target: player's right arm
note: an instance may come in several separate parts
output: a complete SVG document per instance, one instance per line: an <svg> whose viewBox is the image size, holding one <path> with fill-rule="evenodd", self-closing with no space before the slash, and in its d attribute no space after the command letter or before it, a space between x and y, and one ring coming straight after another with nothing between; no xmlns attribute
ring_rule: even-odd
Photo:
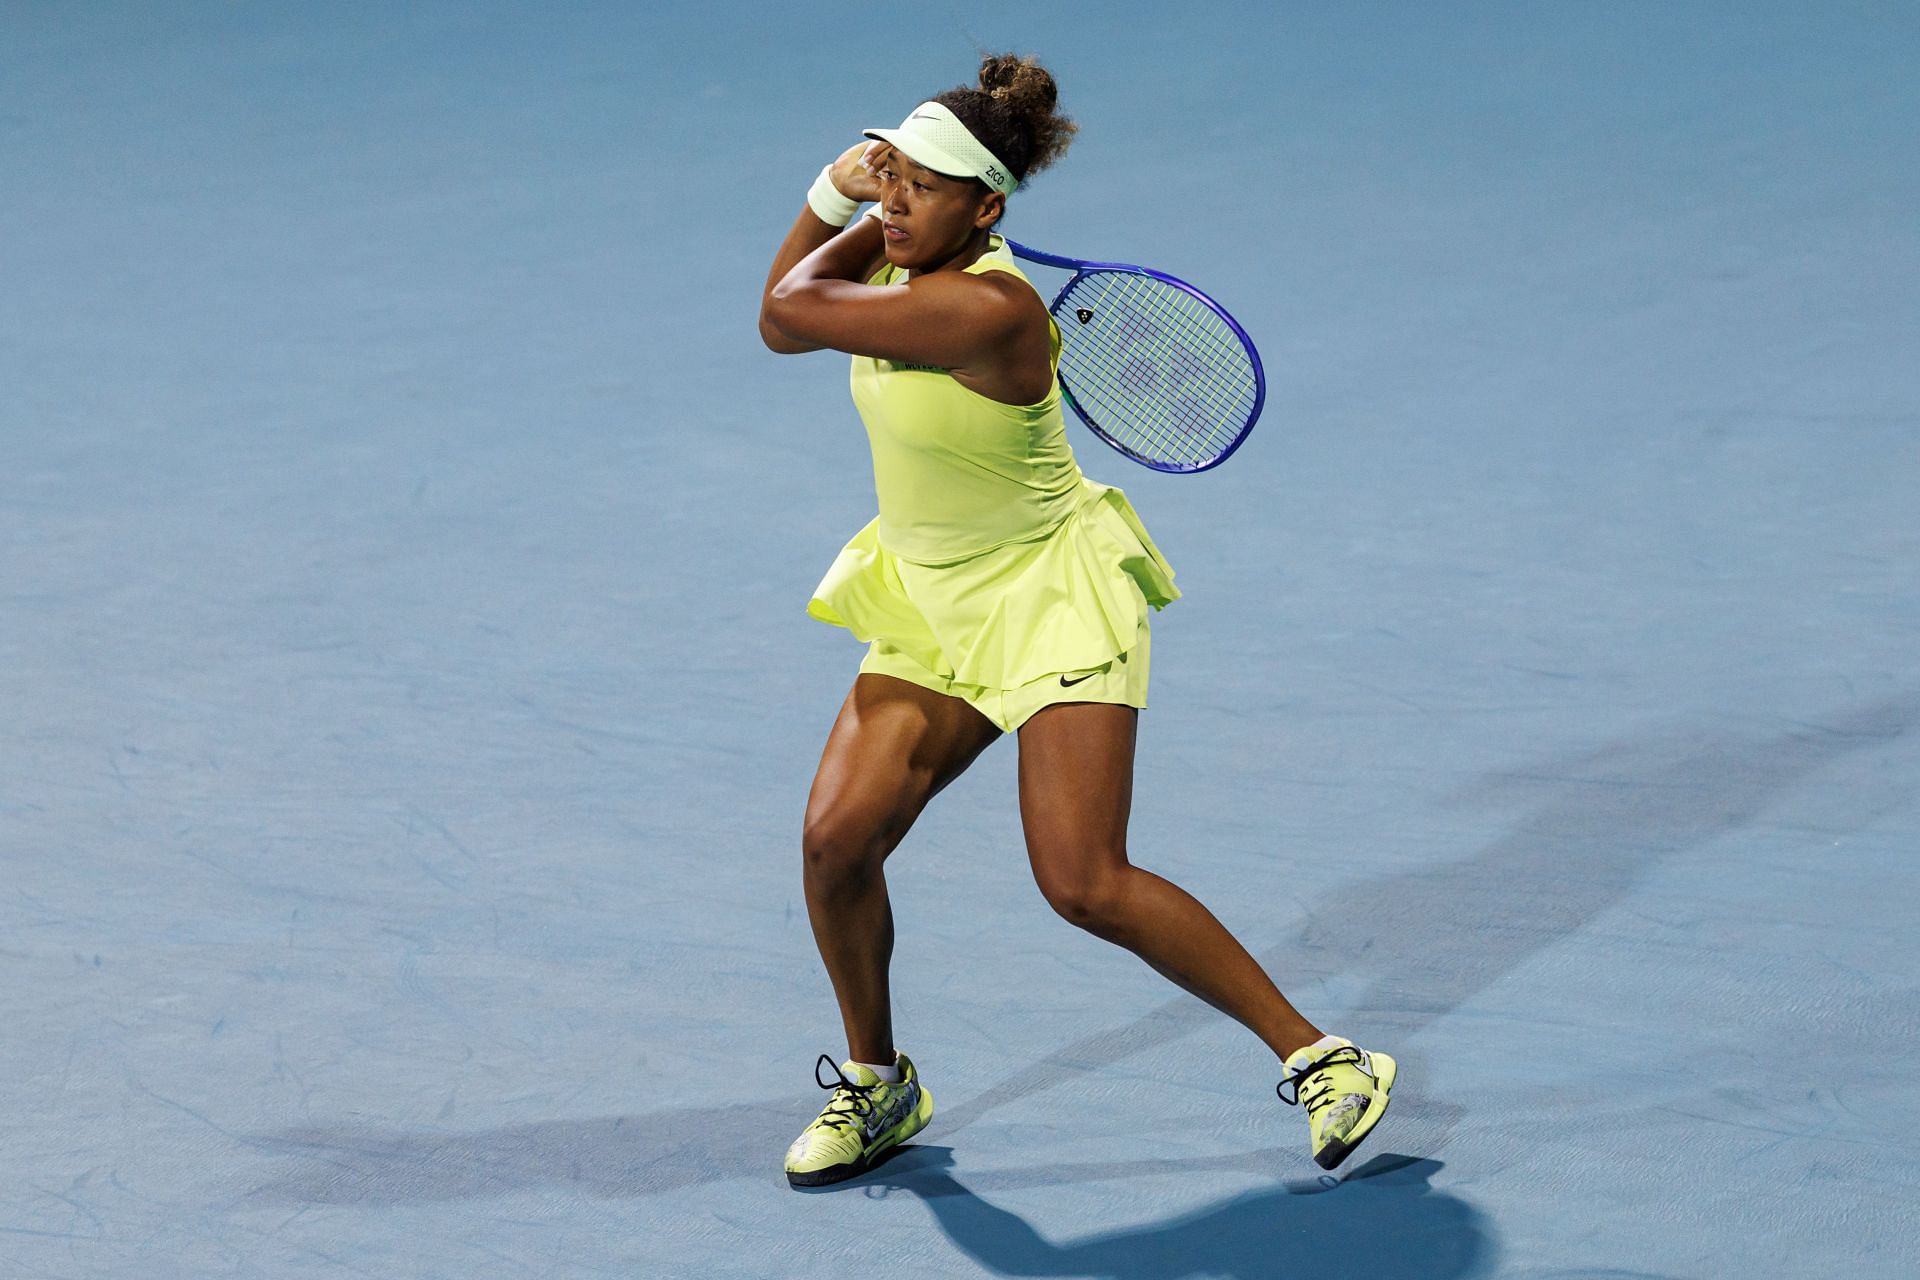
<svg viewBox="0 0 1920 1280"><path fill-rule="evenodd" d="M774 290L794 266L839 235L858 227L862 219L856 219L852 228L836 227L822 220L808 205L803 207L778 250L765 284L758 328L765 345L776 353L793 354L822 349L825 344L795 340L770 323L766 307ZM844 195L856 200L877 200L880 196L879 182L867 163L867 153L885 149L882 143L860 143L844 152L833 164L833 183ZM864 282L884 261L884 247L872 259L859 278Z"/></svg>

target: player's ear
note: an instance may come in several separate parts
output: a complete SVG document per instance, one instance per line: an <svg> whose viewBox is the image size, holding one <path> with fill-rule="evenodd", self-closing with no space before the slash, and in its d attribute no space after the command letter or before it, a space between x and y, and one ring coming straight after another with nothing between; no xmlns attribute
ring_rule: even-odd
<svg viewBox="0 0 1920 1280"><path fill-rule="evenodd" d="M1005 195L995 191L988 191L982 198L977 208L974 226L978 229L989 229L998 222L1004 213Z"/></svg>

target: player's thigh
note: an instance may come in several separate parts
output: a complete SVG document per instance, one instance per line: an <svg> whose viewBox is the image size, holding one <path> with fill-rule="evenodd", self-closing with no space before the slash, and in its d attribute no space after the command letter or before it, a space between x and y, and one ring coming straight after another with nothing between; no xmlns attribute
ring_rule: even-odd
<svg viewBox="0 0 1920 1280"><path fill-rule="evenodd" d="M1035 877L1048 894L1076 892L1126 864L1126 836L1131 804L1138 711L1128 705L1084 703L1054 705L1035 714L1020 728L1019 786L1022 824Z"/></svg>
<svg viewBox="0 0 1920 1280"><path fill-rule="evenodd" d="M856 678L828 737L809 795L805 819L809 846L829 846L855 852L879 845L883 852L896 843L929 800L961 773L1001 733L996 726L964 701L891 676L863 673Z"/></svg>

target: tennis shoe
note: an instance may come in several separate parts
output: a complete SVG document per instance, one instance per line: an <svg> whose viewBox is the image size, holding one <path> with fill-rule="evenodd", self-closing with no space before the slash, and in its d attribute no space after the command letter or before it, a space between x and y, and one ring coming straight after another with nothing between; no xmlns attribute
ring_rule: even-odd
<svg viewBox="0 0 1920 1280"><path fill-rule="evenodd" d="M933 1116L933 1099L920 1083L916 1069L904 1053L897 1056L902 1078L898 1084L881 1081L870 1069L849 1060L836 1068L825 1053L816 1061L816 1084L833 1093L822 1112L791 1144L784 1159L787 1179L794 1187L815 1187L839 1182L866 1172L881 1155L923 1129ZM832 1079L823 1077L822 1068L833 1071Z"/></svg>
<svg viewBox="0 0 1920 1280"><path fill-rule="evenodd" d="M1397 1074L1397 1063L1385 1054L1368 1052L1339 1037L1328 1037L1314 1045L1298 1050L1285 1061L1286 1075L1275 1090L1285 1103L1305 1105L1308 1117L1313 1158L1324 1169L1333 1170L1359 1145L1384 1115Z"/></svg>

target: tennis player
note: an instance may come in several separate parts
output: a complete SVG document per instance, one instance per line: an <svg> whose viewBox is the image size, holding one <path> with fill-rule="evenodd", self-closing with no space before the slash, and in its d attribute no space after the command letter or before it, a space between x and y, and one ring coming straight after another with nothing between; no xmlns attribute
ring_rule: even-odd
<svg viewBox="0 0 1920 1280"><path fill-rule="evenodd" d="M1061 339L1046 306L994 230L1018 184L1060 157L1077 127L1058 111L1054 78L1032 59L1000 54L984 60L977 88L956 88L916 107L897 129L877 129L823 170L771 266L759 322L765 344L783 354L830 348L852 354L852 395L870 438L879 514L840 551L808 605L812 617L847 628L870 646L828 738L809 798L803 833L805 894L812 927L841 1009L850 1055L836 1070L826 1054L816 1064L816 1082L833 1096L786 1153L789 1182L813 1187L855 1176L931 1120L933 1099L893 1040L888 976L894 933L883 864L927 803L1003 733L1018 732L1020 812L1033 873L1048 903L1075 926L1132 951L1166 977L1250 1028L1282 1061L1281 1097L1306 1104L1313 1158L1332 1169L1374 1128L1387 1107L1396 1064L1310 1024L1207 908L1176 885L1130 862L1126 845L1138 711L1147 704L1151 613L1178 598L1172 572L1122 492L1084 477L1066 439L1057 369ZM862 201L878 201L868 217L853 218Z"/></svg>

